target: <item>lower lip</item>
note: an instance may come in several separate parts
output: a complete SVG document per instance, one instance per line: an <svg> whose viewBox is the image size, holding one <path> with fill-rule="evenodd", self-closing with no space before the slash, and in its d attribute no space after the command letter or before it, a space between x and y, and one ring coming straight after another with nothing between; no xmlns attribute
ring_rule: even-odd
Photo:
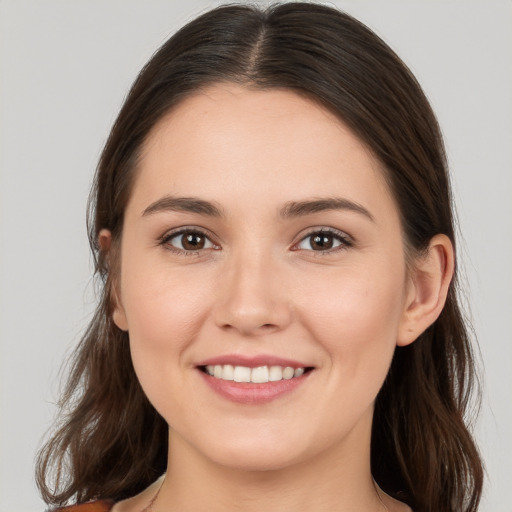
<svg viewBox="0 0 512 512"><path fill-rule="evenodd" d="M312 372L307 372L301 376L290 379L263 383L249 383L230 381L217 378L198 370L209 387L218 394L227 399L233 402L258 405L259 404L264 404L290 393L303 384Z"/></svg>

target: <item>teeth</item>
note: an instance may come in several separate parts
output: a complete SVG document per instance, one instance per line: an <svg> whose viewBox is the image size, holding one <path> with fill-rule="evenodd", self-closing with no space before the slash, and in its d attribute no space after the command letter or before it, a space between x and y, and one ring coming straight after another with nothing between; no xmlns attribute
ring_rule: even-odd
<svg viewBox="0 0 512 512"><path fill-rule="evenodd" d="M269 381L277 381L282 380L283 376L283 368L280 366L271 366L269 372Z"/></svg>
<svg viewBox="0 0 512 512"><path fill-rule="evenodd" d="M264 366L253 368L240 366L224 365L207 365L206 372L210 375L219 379L238 382L264 383L291 379L295 377L299 377L304 374L305 369L303 367L299 368L276 366Z"/></svg>
<svg viewBox="0 0 512 512"><path fill-rule="evenodd" d="M294 374L294 369L291 367L285 367L283 371L283 379L289 380L289 379L293 378Z"/></svg>
<svg viewBox="0 0 512 512"><path fill-rule="evenodd" d="M223 368L222 377L220 377L224 380L234 380L234 367L231 365L224 365Z"/></svg>
<svg viewBox="0 0 512 512"><path fill-rule="evenodd" d="M253 368L251 372L251 382L256 383L265 383L269 381L269 371L267 366L263 366L261 367Z"/></svg>
<svg viewBox="0 0 512 512"><path fill-rule="evenodd" d="M295 369L294 373L294 377L298 377L302 375L303 373L304 375L304 368L298 368L296 369Z"/></svg>
<svg viewBox="0 0 512 512"><path fill-rule="evenodd" d="M235 366L234 371L234 381L237 382L250 382L251 380L251 369L247 367L237 366Z"/></svg>

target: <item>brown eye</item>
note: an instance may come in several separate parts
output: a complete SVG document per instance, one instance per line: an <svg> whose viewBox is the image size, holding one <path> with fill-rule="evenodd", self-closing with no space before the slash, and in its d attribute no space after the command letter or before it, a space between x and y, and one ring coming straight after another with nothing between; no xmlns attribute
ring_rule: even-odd
<svg viewBox="0 0 512 512"><path fill-rule="evenodd" d="M182 251L197 251L212 248L215 246L212 242L205 234L198 231L193 231L189 230L171 235L164 240L165 244L170 246L175 249Z"/></svg>
<svg viewBox="0 0 512 512"><path fill-rule="evenodd" d="M334 245L334 238L332 235L320 234L316 234L310 237L310 245L313 250L324 250L331 249Z"/></svg>
<svg viewBox="0 0 512 512"><path fill-rule="evenodd" d="M182 235L181 242L182 245L185 250L194 250L203 249L205 245L206 240L204 236L198 233L191 233Z"/></svg>
<svg viewBox="0 0 512 512"><path fill-rule="evenodd" d="M302 250L307 250L320 252L323 251L327 251L338 248L347 247L352 245L349 239L341 234L342 233L327 231L321 231L317 232L314 232L304 237L296 247Z"/></svg>

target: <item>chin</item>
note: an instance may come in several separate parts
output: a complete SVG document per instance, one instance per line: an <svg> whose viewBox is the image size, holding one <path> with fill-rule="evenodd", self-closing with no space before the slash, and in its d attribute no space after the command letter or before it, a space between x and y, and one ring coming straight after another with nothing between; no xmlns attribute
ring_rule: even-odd
<svg viewBox="0 0 512 512"><path fill-rule="evenodd" d="M231 436L221 439L217 436L202 438L200 443L195 443L196 453L217 465L239 471L277 471L293 465L305 458L307 450L300 446L305 443L289 435L269 436L258 436L246 431L246 436L235 433Z"/></svg>
<svg viewBox="0 0 512 512"><path fill-rule="evenodd" d="M279 450L267 450L263 448L254 448L256 449L238 450L234 450L227 453L218 454L214 454L215 459L212 459L219 465L239 471L246 472L256 472L279 471L290 467L300 462L302 458L298 453L284 453Z"/></svg>

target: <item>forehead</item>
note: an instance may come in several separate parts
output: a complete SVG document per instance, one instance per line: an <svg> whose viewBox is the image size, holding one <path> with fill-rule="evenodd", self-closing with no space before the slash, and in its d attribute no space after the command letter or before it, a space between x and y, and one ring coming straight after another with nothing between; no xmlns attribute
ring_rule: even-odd
<svg viewBox="0 0 512 512"><path fill-rule="evenodd" d="M200 90L179 103L157 123L147 138L143 150L143 155L147 156L150 151L160 144L166 145L172 140L179 138L200 141L202 146L212 142L217 145L227 146L230 141L234 145L243 141L248 149L250 143L257 145L265 145L268 149L279 144L289 147L293 146L306 150L312 146L304 143L322 137L329 139L343 137L345 145L371 156L367 148L336 115L318 102L291 90L282 88L268 89L250 88L230 83L219 83ZM225 134L230 136L229 142L222 138ZM281 131L284 127L289 129L285 132Z"/></svg>
<svg viewBox="0 0 512 512"><path fill-rule="evenodd" d="M360 139L334 114L317 103L303 96L285 89L255 90L232 84L217 84L201 91L182 101L153 128L143 147L133 193L134 199L148 202L165 193L189 196L202 196L222 202L232 202L235 195L244 196L247 202L264 194L267 200L281 201L300 200L306 195L325 197L335 195L353 196L354 200L364 192L371 197L367 200L378 202L384 196L392 200L384 178L384 172L380 163Z"/></svg>

